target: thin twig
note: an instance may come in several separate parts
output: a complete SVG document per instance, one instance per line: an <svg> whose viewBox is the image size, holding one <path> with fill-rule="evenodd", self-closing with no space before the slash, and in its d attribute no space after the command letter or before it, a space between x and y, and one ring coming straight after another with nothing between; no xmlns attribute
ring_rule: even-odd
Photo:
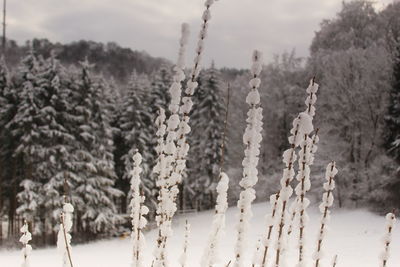
<svg viewBox="0 0 400 267"><path fill-rule="evenodd" d="M225 144L227 132L228 117L229 113L230 95L230 83L228 83L227 86L227 91L226 100L227 98L226 105L226 110L225 114L224 127L222 139L221 150L220 169L220 174L223 170L225 149Z"/></svg>
<svg viewBox="0 0 400 267"><path fill-rule="evenodd" d="M69 247L67 240L67 236L64 223L64 214L62 211L61 216L61 221L63 232L65 244L67 252L68 257L70 264L71 267L73 267L72 259Z"/></svg>

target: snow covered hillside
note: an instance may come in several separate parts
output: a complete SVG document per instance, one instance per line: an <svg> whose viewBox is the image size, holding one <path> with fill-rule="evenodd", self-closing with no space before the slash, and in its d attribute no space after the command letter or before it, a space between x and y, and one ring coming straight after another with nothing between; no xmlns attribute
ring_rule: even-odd
<svg viewBox="0 0 400 267"><path fill-rule="evenodd" d="M374 267L379 265L379 255L382 251L383 247L381 240L384 232L385 220L383 216L378 216L364 210L333 210L331 225L326 241L326 258L330 261L335 254L339 255L338 266L347 267ZM131 246L129 238L124 239L114 239L73 247L74 267L129 267L131 262ZM174 226L174 235L170 241L170 256L174 266L178 266L178 259L182 253L185 219L189 220L193 233L190 237L188 267L199 266L200 258L207 240L212 220L213 211L189 215L185 217L177 215ZM227 234L222 241L221 254L221 266L225 266L229 260L233 258L233 246L236 236L235 226L238 209L233 207L227 210ZM258 203L253 206L254 214L250 230L251 236L246 256L249 261L253 256L256 242L259 234L263 232L265 227L264 217L269 207L268 203ZM61 259L55 248L35 250L32 252L31 267L53 267L60 266ZM307 247L306 254L310 254L315 248L317 229L320 214L317 207L313 206L309 208L310 222L306 236ZM21 262L21 251L7 251L1 250L0 255L0 267L19 267ZM398 222L393 235L392 253L388 266L400 266L400 254L395 252L400 250L400 226ZM147 248L145 258L145 266L150 266L156 238L156 230L146 233ZM291 239L291 248L295 248L289 253L291 260L288 266L294 266L297 255L295 244ZM329 262L325 260L322 264L326 266Z"/></svg>

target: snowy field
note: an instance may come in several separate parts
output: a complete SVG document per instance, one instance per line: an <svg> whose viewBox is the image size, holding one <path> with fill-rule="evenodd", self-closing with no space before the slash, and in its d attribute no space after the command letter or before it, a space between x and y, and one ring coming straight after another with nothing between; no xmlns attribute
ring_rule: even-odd
<svg viewBox="0 0 400 267"><path fill-rule="evenodd" d="M333 210L330 230L327 237L325 254L328 259L323 260L324 266L328 266L334 254L339 254L338 267L375 267L380 265L378 260L382 247L381 238L384 231L385 220L383 216L378 216L364 210ZM73 258L75 267L130 267L131 244L128 239L114 239L73 247ZM213 212L203 212L183 217L178 217L175 222L175 234L170 243L170 258L175 262L170 266L179 266L177 260L181 254L184 234L183 230L186 217L191 224L192 231L189 250L189 267L197 266L207 239L212 219ZM227 234L222 242L221 251L221 266L225 266L233 256L233 246L236 235L234 228L236 222L237 208L230 208L227 212ZM268 209L268 203L261 203L253 205L254 216L252 222L251 233L247 258L250 260L253 254L258 236L264 229L264 215ZM54 267L61 266L61 261L56 249L46 249L34 250L32 254L31 267ZM310 223L307 241L308 245L307 253L314 251L319 215L317 207L313 206L309 209ZM2 251L0 253L0 267L19 267L21 262L21 255L19 251ZM392 254L388 266L400 266L400 225L397 223L392 242ZM147 244L146 259L148 264L145 266L150 266L151 256L155 244L156 230L146 233ZM288 266L293 266L297 255L292 248L290 254L290 261ZM292 239L293 248L296 248Z"/></svg>

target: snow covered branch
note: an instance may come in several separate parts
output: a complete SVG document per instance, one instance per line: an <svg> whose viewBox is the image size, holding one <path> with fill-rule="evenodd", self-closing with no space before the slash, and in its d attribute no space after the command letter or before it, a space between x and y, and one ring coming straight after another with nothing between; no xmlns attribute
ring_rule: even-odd
<svg viewBox="0 0 400 267"><path fill-rule="evenodd" d="M283 255L285 248L286 241L289 216L287 209L288 202L294 190L289 186L295 175L294 164L297 159L296 153L296 147L301 146L304 148L303 140L309 140L308 136L313 130L312 119L315 113L315 109L309 105L306 111L299 114L297 118L294 119L293 123L293 127L290 131L291 135L289 138L290 148L283 153L283 162L285 163L286 167L283 172L281 183L281 188L278 199L280 208L279 215L280 219L276 221L277 235L276 249L275 266L277 267L285 264L283 262L284 258ZM309 87L307 89L307 93L317 91L318 85L312 80ZM309 94L306 100L306 104L309 104L311 100L315 102ZM304 150L302 154L308 154ZM306 141L306 145L310 142Z"/></svg>
<svg viewBox="0 0 400 267"><path fill-rule="evenodd" d="M219 178L219 182L216 189L218 194L217 197L215 209L215 213L213 219L210 235L201 260L201 267L211 267L215 265L218 261L218 247L221 237L224 232L225 224L225 213L228 206L227 199L227 192L229 184L229 179L227 175L223 172L221 172Z"/></svg>
<svg viewBox="0 0 400 267"><path fill-rule="evenodd" d="M159 233L158 231L157 246L155 252L155 258L154 265L155 267L162 266L167 266L166 253L166 241L167 237L171 235L171 228L170 223L167 219L167 215L170 209L174 207L170 200L168 188L166 181L168 170L168 166L166 160L164 138L166 130L165 119L166 118L164 109L160 108L158 117L156 119L155 123L157 127L157 142L156 151L158 156L156 164L153 169L153 173L157 174L157 179L156 184L159 190L157 210L156 211L156 222L158 227Z"/></svg>
<svg viewBox="0 0 400 267"><path fill-rule="evenodd" d="M183 173L186 167L186 159L189 149L189 145L186 140L186 135L190 132L189 119L189 114L193 105L191 97L198 85L196 81L200 72L201 59L204 49L204 43L206 36L208 27L208 23L211 18L210 8L215 0L205 0L205 6L206 8L202 16L203 21L196 50L196 55L193 68L185 91L185 96L181 99L182 104L179 108L179 112L182 116L181 121L177 113L181 95L181 83L184 79L184 56L188 35L188 28L186 24L182 28L182 35L178 60L175 70L174 83L170 89L172 99L170 107L171 115L168 121L168 132L165 146L159 144L161 148L160 154L163 158L155 172L159 171L158 187L160 188L159 197L159 205L156 219L159 226L159 237L157 241L156 258L154 262L155 267L168 265L166 258L166 245L168 237L172 234L171 223L174 215L177 209L176 204L176 199L179 192L178 185L181 181ZM175 132L176 126L178 128Z"/></svg>
<svg viewBox="0 0 400 267"><path fill-rule="evenodd" d="M29 267L30 265L30 261L29 257L31 253L32 249L31 245L29 245L29 241L32 240L32 236L30 232L29 231L27 222L25 221L23 226L22 226L20 230L22 234L21 238L19 240L23 245L22 252L23 258L22 267Z"/></svg>
<svg viewBox="0 0 400 267"><path fill-rule="evenodd" d="M72 257L71 256L71 236L70 232L72 228L73 224L73 213L74 209L71 203L64 203L62 212L60 218L60 223L58 235L57 240L57 247L62 257L63 267L73 267Z"/></svg>
<svg viewBox="0 0 400 267"><path fill-rule="evenodd" d="M337 266L338 256L339 255L335 255L333 258L332 263L332 267L336 267Z"/></svg>
<svg viewBox="0 0 400 267"><path fill-rule="evenodd" d="M274 225L276 224L277 214L278 208L280 208L278 205L280 204L279 199L279 193L270 196L270 205L272 209L271 213L266 215L265 219L266 221L266 232L262 240L262 246L259 251L258 256L258 260L256 263L257 266L263 267L267 267L268 265L268 250L271 245L271 239L273 232Z"/></svg>
<svg viewBox="0 0 400 267"><path fill-rule="evenodd" d="M185 95L182 99L182 103L180 107L179 111L182 116L182 119L179 123L177 133L178 139L177 144L176 163L174 168L174 172L178 174L180 179L186 167L186 157L188 153L189 149L189 145L186 140L186 136L191 130L189 123L189 114L192 108L193 104L191 97L193 96L195 90L198 86L197 79L201 69L201 59L203 55L205 44L205 40L211 17L211 13L210 9L215 1L213 0L205 0L205 11L203 12L202 19L203 23L202 23L198 39L196 50L196 54L190 76L186 84ZM179 193L176 185L173 191ZM177 181L179 184L180 180Z"/></svg>
<svg viewBox="0 0 400 267"><path fill-rule="evenodd" d="M238 234L235 249L235 258L234 267L243 267L243 256L246 246L246 237L249 225L250 218L252 217L251 205L255 197L255 191L252 187L258 182L258 172L257 168L260 150L260 145L262 138L261 132L262 130L262 109L260 106L260 95L258 91L261 81L259 77L262 69L262 54L257 50L253 52L251 72L252 78L249 82L251 89L245 101L249 104L250 108L247 114L247 126L243 138L243 142L246 146L245 151L245 156L243 162L243 177L239 184L242 188L237 205L240 211L239 220L237 227Z"/></svg>
<svg viewBox="0 0 400 267"><path fill-rule="evenodd" d="M140 193L140 175L142 171L141 165L142 157L140 153L137 150L133 158L133 168L131 172L131 188L132 198L130 203L132 223L132 229L131 238L133 246L133 250L132 267L139 267L143 266L143 257L145 242L145 238L142 232L147 223L145 216L149 211L147 207L144 204L145 197Z"/></svg>
<svg viewBox="0 0 400 267"><path fill-rule="evenodd" d="M298 180L298 184L295 189L295 192L297 196L294 205L296 205L295 212L298 217L298 223L299 233L298 244L299 250L298 267L302 267L305 266L304 260L305 238L304 232L308 220L308 216L306 210L310 203L309 199L306 197L306 193L310 190L311 186L310 174L311 170L310 167L313 163L315 154L317 150L318 137L317 130L312 139L305 132L302 144L300 145L301 149L299 152L299 170L296 179ZM313 78L307 90L308 95L305 102L307 108L306 112L312 120L315 114L315 109L314 105L317 99L316 94L318 87Z"/></svg>
<svg viewBox="0 0 400 267"><path fill-rule="evenodd" d="M190 225L188 222L188 220L186 220L185 223L185 234L184 239L183 252L180 258L180 263L182 267L186 267L187 265L188 251L189 241L190 229Z"/></svg>
<svg viewBox="0 0 400 267"><path fill-rule="evenodd" d="M334 178L338 171L335 166L335 162L332 162L327 165L325 177L326 181L323 185L325 192L323 195L322 202L319 207L320 211L322 214L320 226L318 235L317 246L315 253L313 254L313 258L315 261L315 267L318 267L322 258L323 253L322 252L322 247L324 239L326 235L326 230L327 224L330 220L330 212L329 208L333 205L334 198L333 195L333 191L335 187L335 183Z"/></svg>
<svg viewBox="0 0 400 267"><path fill-rule="evenodd" d="M388 213L386 216L386 232L382 239L384 246L383 252L381 254L380 258L381 262L380 266L383 267L387 266L387 263L390 256L390 246L392 239L392 235L393 229L395 225L396 219L394 213Z"/></svg>

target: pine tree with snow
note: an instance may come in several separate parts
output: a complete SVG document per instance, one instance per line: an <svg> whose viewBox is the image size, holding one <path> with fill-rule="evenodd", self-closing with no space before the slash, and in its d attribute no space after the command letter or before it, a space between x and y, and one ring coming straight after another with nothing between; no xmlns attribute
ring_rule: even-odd
<svg viewBox="0 0 400 267"><path fill-rule="evenodd" d="M6 205L4 205L5 201L5 192L14 192L17 190L12 190L18 187L18 182L15 176L15 160L13 157L13 153L17 144L15 139L14 139L12 130L8 125L14 116L19 103L17 90L15 90L14 85L11 80L10 73L3 56L0 60L0 167L0 217L4 215ZM0 224L0 243L2 242L3 238L2 224ZM11 222L13 219L13 214L9 213L9 218ZM15 198L15 194L11 198Z"/></svg>
<svg viewBox="0 0 400 267"><path fill-rule="evenodd" d="M211 207L215 200L215 190L219 173L219 164L222 156L220 146L224 128L224 122L225 108L223 98L221 95L222 91L222 86L220 74L213 64L211 68L200 73L199 80L199 86L193 97L194 105L191 117L192 122L195 126L189 139L192 148L190 154L190 171L185 184L188 193L187 198L191 199L194 204L192 206L200 205L199 209L206 209ZM194 195L190 194L192 191Z"/></svg>
<svg viewBox="0 0 400 267"><path fill-rule="evenodd" d="M39 214L39 208L43 203L43 191L42 193L43 182L40 178L34 175L34 161L36 158L31 156L31 151L34 152L35 138L37 142L37 121L33 119L40 114L39 99L35 98L36 92L35 87L38 88L38 77L40 70L40 63L34 51L30 50L28 54L22 61L20 68L21 79L20 84L20 89L16 97L19 103L15 108L15 113L12 118L8 123L7 127L11 133L14 140L17 140L11 156L18 160L18 168L21 168L23 180L19 182L24 190L17 194L20 205L16 212L30 221L35 221ZM33 233L39 233L44 230L42 226L41 228L34 229ZM18 179L14 175L13 179ZM40 225L38 222L34 225Z"/></svg>
<svg viewBox="0 0 400 267"><path fill-rule="evenodd" d="M170 68L166 65L162 65L158 71L154 73L151 77L150 93L148 102L151 114L153 114L154 119L159 109L162 108L166 111L168 107L168 103L170 102L169 88L172 82L172 74Z"/></svg>
<svg viewBox="0 0 400 267"><path fill-rule="evenodd" d="M23 246L22 251L23 259L21 267L30 267L30 256L32 249L31 245L28 242L32 240L32 236L30 232L29 231L28 223L25 221L23 226L21 227L20 231L22 234L21 239L20 237L19 242L21 242Z"/></svg>
<svg viewBox="0 0 400 267"><path fill-rule="evenodd" d="M246 99L247 104L250 106L247 115L248 116L246 120L247 124L243 137L243 141L245 148L243 163L243 177L239 184L242 188L237 205L240 212L239 215L239 222L237 226L237 238L235 246L235 256L234 267L240 267L244 266L244 253L246 249L246 240L249 228L249 221L252 216L251 205L255 198L256 197L254 187L258 180L258 172L257 167L259 159L260 149L260 144L262 140L262 109L260 106L260 95L258 91L261 81L259 77L262 69L262 56L260 52L255 50L252 56L252 61L251 74L252 78L249 83L251 89Z"/></svg>
<svg viewBox="0 0 400 267"><path fill-rule="evenodd" d="M151 123L152 125L152 116L147 107L147 101L145 92L149 87L149 83L147 76L139 75L135 72L133 72L131 77L126 95L123 100L121 114L118 122L123 140L122 145L119 149L123 150L121 159L124 165L123 176L124 178L128 178L133 165L132 159L136 149L140 151L144 159L142 166L143 171L142 178L142 188L147 200L147 204L154 207L155 203L155 182L151 173L151 165L154 160L154 148L151 146L153 141Z"/></svg>
<svg viewBox="0 0 400 267"><path fill-rule="evenodd" d="M75 122L73 129L73 133L79 143L79 147L76 152L72 163L79 174L79 179L74 186L75 201L76 203L75 207L79 220L80 231L85 231L88 237L99 232L103 233L108 233L114 229L115 225L121 218L116 214L116 210L114 199L121 197L122 192L114 188L114 185L116 177L114 169L113 153L112 130L110 126L110 115L104 107L105 90L105 86L100 79L93 76L90 72L91 65L86 61L81 63L81 67L80 74L75 77L76 81L76 86L73 99L74 105L74 112L78 118Z"/></svg>

